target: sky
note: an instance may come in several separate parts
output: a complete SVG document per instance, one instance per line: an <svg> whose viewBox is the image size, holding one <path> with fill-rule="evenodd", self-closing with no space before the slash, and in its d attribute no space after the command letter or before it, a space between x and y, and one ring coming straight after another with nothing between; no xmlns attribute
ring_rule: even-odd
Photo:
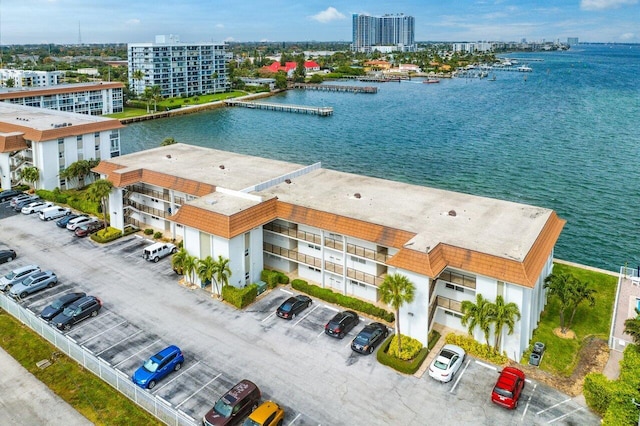
<svg viewBox="0 0 640 426"><path fill-rule="evenodd" d="M37 43L72 44L152 42L158 34L177 35L182 42L261 41L352 41L352 14L367 14L375 16L403 13L415 17L415 41L519 41L524 38L530 41L566 41L568 37L578 37L581 42L615 42L640 43L640 0L444 0L398 0L392 1L370 0L322 1L312 0L76 0L0 0L0 45Z"/></svg>

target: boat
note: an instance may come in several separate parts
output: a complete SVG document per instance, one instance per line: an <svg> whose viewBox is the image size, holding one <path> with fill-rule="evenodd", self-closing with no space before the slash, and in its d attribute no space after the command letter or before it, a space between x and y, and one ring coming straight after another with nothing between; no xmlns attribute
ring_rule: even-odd
<svg viewBox="0 0 640 426"><path fill-rule="evenodd" d="M488 79L488 81L496 81L496 76L494 73L491 77L491 78Z"/></svg>
<svg viewBox="0 0 640 426"><path fill-rule="evenodd" d="M524 65L517 67L517 71L522 72L531 72L533 71L532 68L525 65Z"/></svg>
<svg viewBox="0 0 640 426"><path fill-rule="evenodd" d="M423 83L428 84L432 84L441 82L440 81L440 80L436 78L429 78L425 80L423 80Z"/></svg>

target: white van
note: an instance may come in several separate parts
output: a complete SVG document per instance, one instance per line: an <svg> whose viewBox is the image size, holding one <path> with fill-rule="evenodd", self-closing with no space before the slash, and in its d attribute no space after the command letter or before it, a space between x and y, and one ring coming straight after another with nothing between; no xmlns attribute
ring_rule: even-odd
<svg viewBox="0 0 640 426"><path fill-rule="evenodd" d="M155 243L143 249L143 258L148 261L158 262L162 258L166 256L177 252L177 247L173 244L169 243L159 242L160 243Z"/></svg>
<svg viewBox="0 0 640 426"><path fill-rule="evenodd" d="M58 206L54 206L43 209L39 213L39 218L42 220L47 221L71 214L71 210L69 208L65 208Z"/></svg>

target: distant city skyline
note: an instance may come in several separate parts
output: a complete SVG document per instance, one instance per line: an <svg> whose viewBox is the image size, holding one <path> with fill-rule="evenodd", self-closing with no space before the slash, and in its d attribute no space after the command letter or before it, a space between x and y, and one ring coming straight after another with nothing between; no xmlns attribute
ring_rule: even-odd
<svg viewBox="0 0 640 426"><path fill-rule="evenodd" d="M50 43L59 44L128 43L153 41L156 34L176 34L184 42L257 41L352 41L352 14L382 15L403 13L415 17L415 41L521 41L559 40L565 42L568 37L578 37L581 42L617 42L640 43L640 0L540 0L533 2L518 0L454 0L450 2L425 2L421 0L400 0L391 3L374 0L343 3L312 0L304 2L293 2L277 0L271 2L215 0L183 0L172 2L141 0L132 1L114 0L0 0L0 41L1 45Z"/></svg>

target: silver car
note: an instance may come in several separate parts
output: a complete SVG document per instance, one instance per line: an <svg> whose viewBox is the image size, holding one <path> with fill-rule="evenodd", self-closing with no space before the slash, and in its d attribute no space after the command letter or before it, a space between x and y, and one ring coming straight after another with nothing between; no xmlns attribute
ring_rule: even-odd
<svg viewBox="0 0 640 426"><path fill-rule="evenodd" d="M434 359L429 367L429 376L441 382L449 382L454 378L455 374L460 368L466 356L466 352L459 346L451 344L448 344L443 346L438 355Z"/></svg>
<svg viewBox="0 0 640 426"><path fill-rule="evenodd" d="M37 291L47 288L51 288L57 284L58 280L56 274L51 271L41 271L32 275L20 282L13 285L9 292L10 295L15 298L23 298Z"/></svg>
<svg viewBox="0 0 640 426"><path fill-rule="evenodd" d="M40 271L39 266L35 265L27 265L13 270L4 276L0 278L0 291L9 291L12 286L22 281L32 275Z"/></svg>

